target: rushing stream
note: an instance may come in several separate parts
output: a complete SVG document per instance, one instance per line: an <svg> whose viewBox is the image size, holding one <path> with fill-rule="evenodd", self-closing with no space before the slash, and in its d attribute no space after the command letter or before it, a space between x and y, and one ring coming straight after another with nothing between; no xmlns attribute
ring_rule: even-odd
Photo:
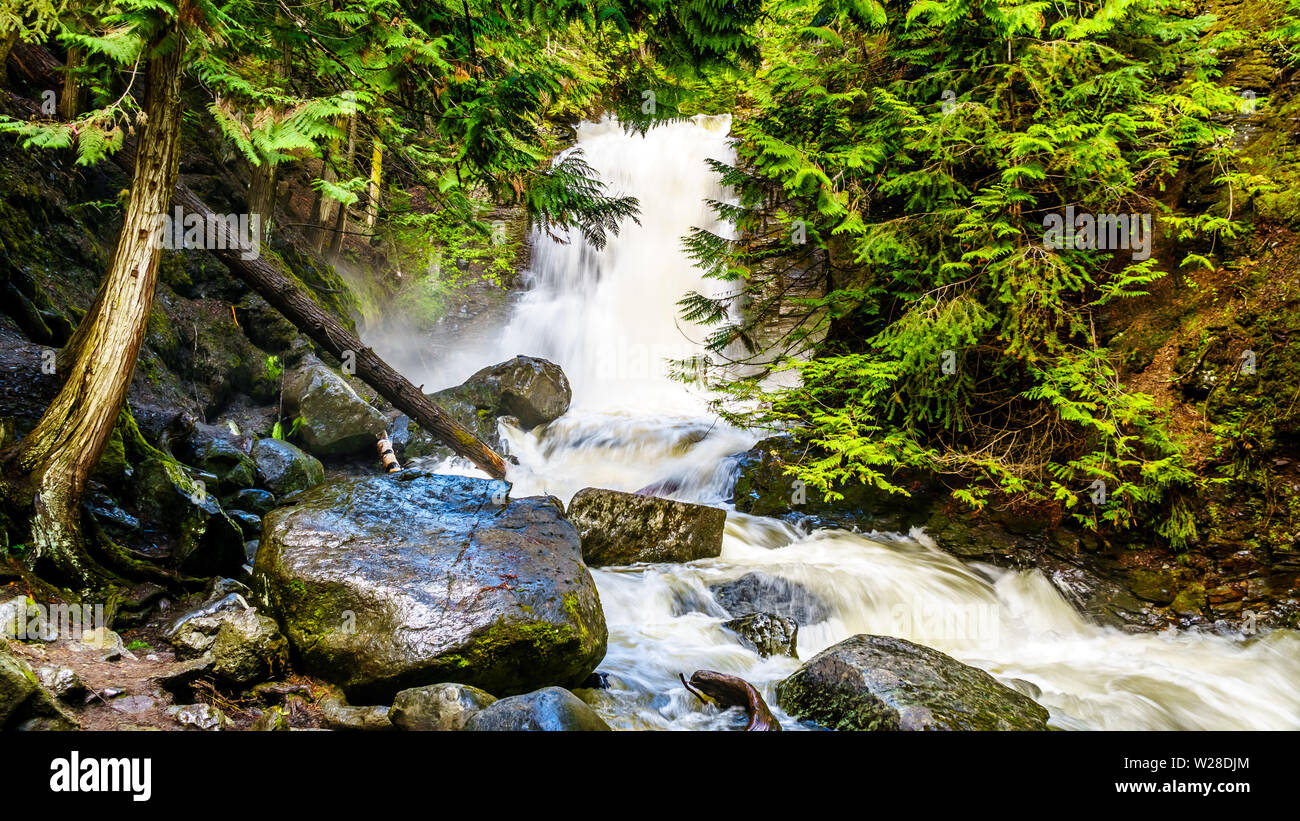
<svg viewBox="0 0 1300 821"><path fill-rule="evenodd" d="M739 675L758 686L786 727L799 726L776 708L774 687L800 663L790 658L760 659L720 626L727 617L707 587L757 570L802 584L827 606L828 618L799 628L798 651L803 659L857 632L896 635L942 650L1027 693L1051 711L1051 725L1069 729L1300 729L1300 635L1282 630L1251 637L1184 632L1133 635L1084 621L1043 575L964 563L935 548L923 533L862 535L838 530L801 532L784 522L729 512L722 557L690 563L593 570L610 629L608 654L599 669L609 672L612 688L601 693L597 708L615 728L727 728L743 722L737 711L703 710L677 679L678 674L706 668ZM580 126L577 146L615 192L640 198L641 226L630 223L599 252L577 238L566 244L535 235L531 277L500 340L489 349L467 351L428 374L408 374L432 388L458 383L479 367L523 353L557 361L573 383L574 403L566 416L535 432L506 431L510 447L521 463L511 471L515 497L547 492L566 500L588 485L631 491L669 481L673 498L722 506L730 495L733 455L750 447L757 437L716 420L699 393L667 378L664 359L689 356L705 333L678 320L677 300L692 289L706 294L713 287L682 253L680 239L694 226L718 227L704 199L726 197L704 160L731 158L727 117L703 118L657 127L644 137L626 133L610 122Z"/></svg>

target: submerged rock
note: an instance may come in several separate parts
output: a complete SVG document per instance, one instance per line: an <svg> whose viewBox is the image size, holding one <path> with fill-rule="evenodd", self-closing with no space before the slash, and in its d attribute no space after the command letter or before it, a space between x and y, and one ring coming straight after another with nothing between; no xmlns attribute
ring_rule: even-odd
<svg viewBox="0 0 1300 821"><path fill-rule="evenodd" d="M308 451L319 456L342 456L374 451L377 439L386 433L387 421L381 413L358 395L351 385L317 358L309 356L304 358L303 364L284 377L283 402L285 414L291 418L302 417L298 431Z"/></svg>
<svg viewBox="0 0 1300 821"><path fill-rule="evenodd" d="M461 684L445 683L400 691L396 696L389 714L390 722L400 730L413 731L456 731L464 729L466 722L474 715L497 701L494 696L478 688Z"/></svg>
<svg viewBox="0 0 1300 821"><path fill-rule="evenodd" d="M631 564L637 562L684 562L720 556L727 511L701 505L598 488L587 488L578 492L570 503L567 516L577 528L581 538L583 559L591 566Z"/></svg>
<svg viewBox="0 0 1300 821"><path fill-rule="evenodd" d="M736 633L744 644L752 648L764 659L776 655L787 655L797 659L797 643L798 623L793 619L770 613L752 613L723 623L723 627Z"/></svg>
<svg viewBox="0 0 1300 821"><path fill-rule="evenodd" d="M593 709L568 690L558 687L548 687L537 691L504 699L494 703L471 716L465 725L467 731L609 731L609 726Z"/></svg>
<svg viewBox="0 0 1300 821"><path fill-rule="evenodd" d="M260 483L278 496L305 489L320 483L324 478L324 468L320 461L289 442L272 438L260 439L253 447L252 454Z"/></svg>
<svg viewBox="0 0 1300 821"><path fill-rule="evenodd" d="M891 636L857 635L824 650L777 686L777 703L791 715L837 730L1047 730L1048 711L1026 696L1001 684L986 672L964 664L936 650Z"/></svg>
<svg viewBox="0 0 1300 821"><path fill-rule="evenodd" d="M579 685L604 657L607 631L595 585L581 558L577 530L562 517L559 502L551 497L508 498L506 483L408 469L394 474L331 481L310 490L267 516L253 576L258 590L282 624L306 671L342 685L348 693L385 699L400 690L436 682L458 682L509 695L552 683Z"/></svg>
<svg viewBox="0 0 1300 821"><path fill-rule="evenodd" d="M810 625L826 620L830 614L829 609L822 600L802 585L786 579L754 571L733 581L709 586L717 602L733 617L740 617L752 614L767 613L794 620L799 625Z"/></svg>

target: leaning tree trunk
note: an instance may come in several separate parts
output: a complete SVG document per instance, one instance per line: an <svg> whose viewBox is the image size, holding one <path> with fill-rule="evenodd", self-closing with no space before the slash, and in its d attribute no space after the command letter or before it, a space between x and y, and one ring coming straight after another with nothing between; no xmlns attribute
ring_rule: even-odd
<svg viewBox="0 0 1300 821"><path fill-rule="evenodd" d="M217 247L210 252L312 340L339 359L351 359L355 364L357 376L439 440L495 478L505 478L505 463L499 455L425 396L420 390L397 372L331 315L322 309L310 295L300 288L275 264L262 257L248 259L238 247L237 238L229 235L223 223L217 222ZM187 187L178 184L174 200L186 213L203 214L206 224L213 224L211 210Z"/></svg>
<svg viewBox="0 0 1300 821"><path fill-rule="evenodd" d="M105 448L122 408L144 336L157 280L160 250L155 238L156 216L166 212L178 172L181 116L179 81L183 47L174 26L165 37L173 37L169 52L150 58L145 108L147 120L137 148L132 186L118 244L107 276L76 336L76 344L61 390L14 456L14 465L28 475L34 495L31 558L46 557L63 576L84 588L94 587L106 574L87 554L80 533L80 504L87 480Z"/></svg>

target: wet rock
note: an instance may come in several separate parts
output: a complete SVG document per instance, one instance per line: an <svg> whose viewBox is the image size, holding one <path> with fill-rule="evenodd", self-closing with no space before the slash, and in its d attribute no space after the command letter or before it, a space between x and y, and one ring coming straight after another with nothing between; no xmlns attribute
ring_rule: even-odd
<svg viewBox="0 0 1300 821"><path fill-rule="evenodd" d="M385 706L353 706L337 695L332 694L321 699L320 703L322 722L326 728L336 730L371 731L392 731L394 727L389 718L389 708Z"/></svg>
<svg viewBox="0 0 1300 821"><path fill-rule="evenodd" d="M65 701L79 701L83 699L86 692L86 687L76 672L70 668L64 667L42 666L36 670L38 681L52 696Z"/></svg>
<svg viewBox="0 0 1300 821"><path fill-rule="evenodd" d="M389 716L391 723L400 730L413 731L461 731L470 717L498 700L483 690L471 686L458 684L438 684L400 691L395 697Z"/></svg>
<svg viewBox="0 0 1300 821"><path fill-rule="evenodd" d="M502 699L474 714L465 724L466 731L609 731L609 726L593 709L568 690L558 687L548 687L537 691Z"/></svg>
<svg viewBox="0 0 1300 821"><path fill-rule="evenodd" d="M102 493L92 493L83 507L91 513L99 524L103 527L110 537L117 538L128 537L140 533L140 523L138 519L122 509L114 499Z"/></svg>
<svg viewBox="0 0 1300 821"><path fill-rule="evenodd" d="M263 516L276 506L276 497L270 492L259 489L248 489L235 493L230 502L230 507L250 512Z"/></svg>
<svg viewBox="0 0 1300 821"><path fill-rule="evenodd" d="M829 608L815 594L796 582L755 571L748 573L736 580L708 587L717 601L733 618L758 613L767 613L794 620L799 625L805 626L826 620L830 614Z"/></svg>
<svg viewBox="0 0 1300 821"><path fill-rule="evenodd" d="M348 382L314 357L304 357L303 364L284 376L283 407L288 418L302 418L298 431L307 450L318 456L344 456L374 451L376 440L386 432L387 420L378 410L362 399Z"/></svg>
<svg viewBox="0 0 1300 821"><path fill-rule="evenodd" d="M320 461L289 442L272 438L260 439L252 450L252 456L256 463L258 478L261 484L279 496L314 486L324 480L324 468Z"/></svg>
<svg viewBox="0 0 1300 821"><path fill-rule="evenodd" d="M212 657L210 670L229 683L240 685L249 685L265 679L288 664L288 644L275 620L261 614L245 600L246 587L232 580L226 579L212 585L208 598L202 605L178 618L164 633L174 645L178 658Z"/></svg>
<svg viewBox="0 0 1300 821"><path fill-rule="evenodd" d="M587 488L578 492L570 502L567 517L573 522L581 537L583 559L591 566L632 564L638 562L686 562L720 555L727 512L718 508L598 488Z"/></svg>
<svg viewBox="0 0 1300 821"><path fill-rule="evenodd" d="M936 650L889 636L859 635L839 643L818 654L776 687L778 703L791 715L837 730L1047 730L1048 711L1026 696L1002 684L983 671L964 664Z"/></svg>
<svg viewBox="0 0 1300 821"><path fill-rule="evenodd" d="M245 542L245 554L247 563L246 567L252 565L255 561L256 555L260 545L260 540L256 539Z"/></svg>
<svg viewBox="0 0 1300 821"><path fill-rule="evenodd" d="M287 715L283 709L277 706L272 706L263 712L254 722L250 729L254 731L288 731L290 727Z"/></svg>
<svg viewBox="0 0 1300 821"><path fill-rule="evenodd" d="M250 609L222 615L212 648L214 659L213 671L227 682L238 685L248 685L264 680L288 665L288 644L275 621Z"/></svg>
<svg viewBox="0 0 1300 821"><path fill-rule="evenodd" d="M192 705L172 706L168 711L182 727L188 730L216 731L223 729L230 724L230 720L217 708L207 704L201 703Z"/></svg>
<svg viewBox="0 0 1300 821"><path fill-rule="evenodd" d="M250 488L255 484L257 467L251 455L253 437L236 433L227 426L195 422L184 441L173 446L175 455L182 461L214 475L218 478L217 490L223 493L231 493L241 489Z"/></svg>
<svg viewBox="0 0 1300 821"><path fill-rule="evenodd" d="M0 730L75 730L79 728L76 719L51 696L41 685L36 674L28 664L10 651L7 641L0 637Z"/></svg>
<svg viewBox="0 0 1300 821"><path fill-rule="evenodd" d="M478 410L486 410L494 416L514 416L525 430L550 422L567 412L571 399L571 388L565 375L559 366L544 359L520 355L508 361L482 369L473 375L460 386L441 392L435 396L447 398L455 397L472 405Z"/></svg>
<svg viewBox="0 0 1300 821"><path fill-rule="evenodd" d="M562 517L559 502L551 497L507 498L505 483L408 469L399 473L331 481L304 492L292 506L278 508L266 518L254 573L257 590L282 624L306 671L343 685L348 694L387 699L400 690L435 682L453 681L508 695L553 682L579 684L604 656L607 631L593 579L581 559L577 531Z"/></svg>
<svg viewBox="0 0 1300 821"><path fill-rule="evenodd" d="M723 627L736 633L745 645L753 649L764 659L776 655L787 655L797 659L797 641L798 623L793 619L770 613L752 613L723 623Z"/></svg>
<svg viewBox="0 0 1300 821"><path fill-rule="evenodd" d="M571 389L566 376L557 364L535 357L519 356L505 362L482 369L460 385L431 394L429 398L487 444L500 451L505 449L498 430L498 420L512 423L525 430L550 422L567 412L571 398ZM452 456L452 451L408 420L398 419L394 442L402 442L403 455L409 458L426 456L442 459Z"/></svg>
<svg viewBox="0 0 1300 821"><path fill-rule="evenodd" d="M141 515L149 519L165 522L177 533L178 539L173 556L184 572L196 575L213 575L236 570L243 562L243 535L238 525L225 514L217 500L213 488L203 481L191 478L177 462L164 458L149 458L136 467L134 489Z"/></svg>
<svg viewBox="0 0 1300 821"><path fill-rule="evenodd" d="M241 532L245 539L252 539L260 536L261 526L261 517L256 514L247 511L235 510L230 510L227 514L239 527Z"/></svg>

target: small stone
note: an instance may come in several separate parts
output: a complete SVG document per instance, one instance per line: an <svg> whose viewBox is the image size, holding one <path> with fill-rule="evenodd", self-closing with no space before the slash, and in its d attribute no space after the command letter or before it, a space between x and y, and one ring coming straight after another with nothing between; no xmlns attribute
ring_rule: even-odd
<svg viewBox="0 0 1300 821"><path fill-rule="evenodd" d="M70 701L83 698L87 688L74 670L65 667L59 668L49 666L42 666L36 671L37 677L43 687L53 695L61 700Z"/></svg>
<svg viewBox="0 0 1300 821"><path fill-rule="evenodd" d="M400 730L413 731L449 731L462 730L471 716L497 701L495 697L481 689L466 685L449 683L410 689L399 692L389 713L390 722Z"/></svg>
<svg viewBox="0 0 1300 821"><path fill-rule="evenodd" d="M214 731L219 730L229 723L229 719L218 709L208 704L192 704L172 707L167 711L185 728L190 729L208 731Z"/></svg>

